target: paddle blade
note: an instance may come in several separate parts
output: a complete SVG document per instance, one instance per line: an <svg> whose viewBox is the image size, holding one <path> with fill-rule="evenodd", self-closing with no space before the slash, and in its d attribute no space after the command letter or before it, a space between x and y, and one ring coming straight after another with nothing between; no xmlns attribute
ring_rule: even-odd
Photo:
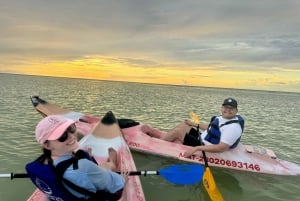
<svg viewBox="0 0 300 201"><path fill-rule="evenodd" d="M199 116L193 112L191 111L189 114L192 120L197 124L199 123Z"/></svg>
<svg viewBox="0 0 300 201"><path fill-rule="evenodd" d="M202 181L203 181L203 184L210 197L212 201L224 201L224 200L220 192L217 187L212 174L209 167L206 167L205 170Z"/></svg>
<svg viewBox="0 0 300 201"><path fill-rule="evenodd" d="M183 185L189 185L196 184L200 182L203 176L204 171L204 167L202 165L196 164L182 164L178 165L172 165L167 167L160 170L159 169L159 174L163 177L168 181L174 184Z"/></svg>

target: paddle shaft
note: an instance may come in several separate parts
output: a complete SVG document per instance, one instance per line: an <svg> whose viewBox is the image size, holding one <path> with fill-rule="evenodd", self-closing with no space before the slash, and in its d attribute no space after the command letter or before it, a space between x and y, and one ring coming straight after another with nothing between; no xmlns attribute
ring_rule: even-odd
<svg viewBox="0 0 300 201"><path fill-rule="evenodd" d="M208 167L208 163L205 151L202 150L203 159L204 161L205 167ZM200 144L203 145L205 144L203 142L201 136L199 136ZM199 133L199 123L197 126L197 133Z"/></svg>
<svg viewBox="0 0 300 201"><path fill-rule="evenodd" d="M203 184L208 194L212 201L224 201L222 194L221 194L216 185L212 174L208 165L208 163L205 151L203 150L202 149L202 153L205 166L210 175L206 177L204 173L203 180ZM200 135L200 144L203 145L205 145L204 144ZM197 127L197 131L199 134L199 123ZM206 178L207 177L209 178Z"/></svg>
<svg viewBox="0 0 300 201"><path fill-rule="evenodd" d="M133 171L129 172L129 175L133 176L136 175L144 175L142 176L151 175L160 175L159 172L160 171L150 171L144 170L146 171ZM119 174L122 172L118 172Z"/></svg>
<svg viewBox="0 0 300 201"><path fill-rule="evenodd" d="M28 174L24 173L9 173L5 174L0 174L0 178L12 178L10 179L19 178L28 178L29 177Z"/></svg>
<svg viewBox="0 0 300 201"><path fill-rule="evenodd" d="M0 178L9 178L13 179L18 178L27 178L29 177L28 174L24 173L9 173L5 174L0 174ZM146 171L131 171L130 170L129 175L133 176L138 175L145 175L143 176L150 175L159 175L159 171L150 171L144 170ZM116 172L120 174L122 172Z"/></svg>

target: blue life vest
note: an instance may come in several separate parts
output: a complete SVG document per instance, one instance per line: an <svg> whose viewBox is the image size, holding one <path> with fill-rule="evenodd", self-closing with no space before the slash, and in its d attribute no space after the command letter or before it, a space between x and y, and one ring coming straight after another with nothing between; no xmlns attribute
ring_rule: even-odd
<svg viewBox="0 0 300 201"><path fill-rule="evenodd" d="M234 123L239 123L239 124L241 127L243 133L244 129L244 119L240 115L236 115L238 119L236 120L231 120L219 126L219 119L215 117L217 116L212 117L211 121L208 127L207 134L205 138L205 140L213 144L218 144L220 141L221 133L220 128L223 126ZM238 144L241 138L240 136L240 138L236 140L234 144L229 147L231 148L235 148Z"/></svg>
<svg viewBox="0 0 300 201"><path fill-rule="evenodd" d="M100 190L95 193L87 190L74 184L63 177L64 172L69 166L73 164L73 168L76 169L78 168L78 160L84 158L97 162L92 158L91 158L87 152L80 150L75 156L67 160L60 162L55 168L52 163L44 154L42 155L34 161L26 165L26 170L31 180L35 185L40 190L45 193L50 201L97 201L111 201L119 199L121 197L122 191L118 191L118 192L114 194L101 190ZM63 183L72 189L76 191L81 194L86 195L87 199L79 198L68 191L63 184ZM44 164L46 160L48 164Z"/></svg>

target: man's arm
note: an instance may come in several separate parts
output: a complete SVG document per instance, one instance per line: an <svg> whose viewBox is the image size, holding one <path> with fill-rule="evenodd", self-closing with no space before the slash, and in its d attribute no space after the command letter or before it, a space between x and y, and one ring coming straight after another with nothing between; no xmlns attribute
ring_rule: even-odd
<svg viewBox="0 0 300 201"><path fill-rule="evenodd" d="M221 142L218 144L214 144L199 146L193 147L184 153L184 157L188 157L187 158L194 154L196 151L200 151L215 152L222 152L226 151L230 149L230 146L228 144Z"/></svg>

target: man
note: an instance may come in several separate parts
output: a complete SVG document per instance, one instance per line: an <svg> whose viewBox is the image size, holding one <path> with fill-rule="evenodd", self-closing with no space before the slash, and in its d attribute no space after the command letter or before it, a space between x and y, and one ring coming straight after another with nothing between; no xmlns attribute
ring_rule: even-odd
<svg viewBox="0 0 300 201"><path fill-rule="evenodd" d="M244 128L244 119L238 114L238 105L236 100L232 98L228 98L224 100L221 109L221 116L213 117L210 124L206 124L202 123L197 124L189 120L186 120L178 125L173 129L167 133L160 136L161 139L168 141L173 141L180 140L184 145L194 146L183 154L185 157L189 157L197 151L219 152L223 152L232 148L235 148L239 142ZM202 134L197 132L197 130L193 127L199 127L203 132ZM148 134L155 133L155 129L151 132L153 130L148 128Z"/></svg>

